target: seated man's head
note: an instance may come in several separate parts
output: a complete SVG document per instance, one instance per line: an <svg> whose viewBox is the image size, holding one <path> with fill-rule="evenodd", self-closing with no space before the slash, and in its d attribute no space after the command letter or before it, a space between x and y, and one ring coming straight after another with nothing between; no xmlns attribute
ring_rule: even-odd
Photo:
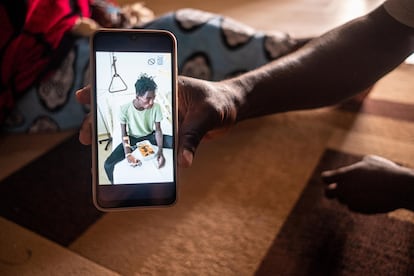
<svg viewBox="0 0 414 276"><path fill-rule="evenodd" d="M155 92L157 88L157 85L153 79L153 77L149 77L148 75L144 74L142 74L138 79L135 84L136 94L136 98L138 106L135 107L138 109L149 109L153 107L155 96L156 96Z"/></svg>

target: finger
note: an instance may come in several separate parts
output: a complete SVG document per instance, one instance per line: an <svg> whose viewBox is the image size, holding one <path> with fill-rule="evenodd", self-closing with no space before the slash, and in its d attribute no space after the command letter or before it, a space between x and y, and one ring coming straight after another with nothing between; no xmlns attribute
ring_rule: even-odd
<svg viewBox="0 0 414 276"><path fill-rule="evenodd" d="M374 155L368 155L364 157L363 160L368 162L372 164L375 164L383 166L399 167L399 165L392 161L380 156Z"/></svg>
<svg viewBox="0 0 414 276"><path fill-rule="evenodd" d="M79 134L79 141L84 145L90 145L92 142L92 129L91 118L91 114L87 114L89 115L86 115L82 124L81 127Z"/></svg>
<svg viewBox="0 0 414 276"><path fill-rule="evenodd" d="M322 172L321 175L322 180L327 184L329 184L334 183L338 181L341 174L339 171L339 169L336 169L332 170L327 170Z"/></svg>
<svg viewBox="0 0 414 276"><path fill-rule="evenodd" d="M87 86L76 91L75 93L77 101L82 104L90 104L91 99L90 98L91 95L90 94L91 92L90 85L87 85Z"/></svg>
<svg viewBox="0 0 414 276"><path fill-rule="evenodd" d="M205 81L189 78L180 78L178 94L179 98L179 106L178 110L179 120L179 144L178 148L179 152L179 161L181 166L186 167L190 166L193 161L194 155L200 142L206 134L208 132L220 126L221 126L221 118L217 108L207 99L209 94L207 87L207 83Z"/></svg>
<svg viewBox="0 0 414 276"><path fill-rule="evenodd" d="M191 117L187 116L182 122L180 130L179 145L179 152L184 165L191 165L197 148L201 141L205 136L208 131L214 129L214 123L216 120L211 117L201 114L197 112L193 112Z"/></svg>
<svg viewBox="0 0 414 276"><path fill-rule="evenodd" d="M348 173L354 170L359 166L361 165L361 162L357 162L357 163L331 170L327 170L322 172L321 175L322 180L327 184L333 183L336 182L340 182L344 180L347 177Z"/></svg>
<svg viewBox="0 0 414 276"><path fill-rule="evenodd" d="M180 135L179 151L179 165L183 167L190 167L193 161L196 150L203 136L203 135L196 131L187 131L183 128L182 135Z"/></svg>
<svg viewBox="0 0 414 276"><path fill-rule="evenodd" d="M191 166L193 161L194 155L191 151L185 149L181 151L178 157L178 162L179 166L184 167L182 168L187 168Z"/></svg>
<svg viewBox="0 0 414 276"><path fill-rule="evenodd" d="M328 198L333 199L331 198L336 198L338 194L338 187L337 183L331 183L325 187L325 196Z"/></svg>

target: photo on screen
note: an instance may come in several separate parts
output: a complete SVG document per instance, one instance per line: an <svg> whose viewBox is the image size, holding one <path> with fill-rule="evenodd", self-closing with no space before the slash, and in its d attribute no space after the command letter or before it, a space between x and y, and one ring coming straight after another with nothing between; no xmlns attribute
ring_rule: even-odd
<svg viewBox="0 0 414 276"><path fill-rule="evenodd" d="M172 96L173 82L171 53L137 52L116 52L98 51L95 56L96 64L96 111L97 125L98 179L100 185L121 184L140 184L172 182L174 178L173 155L173 117ZM128 155L132 155L137 162L128 162ZM123 124L129 140L123 135ZM130 154L125 151L126 146L131 150ZM164 162L159 160L163 158Z"/></svg>

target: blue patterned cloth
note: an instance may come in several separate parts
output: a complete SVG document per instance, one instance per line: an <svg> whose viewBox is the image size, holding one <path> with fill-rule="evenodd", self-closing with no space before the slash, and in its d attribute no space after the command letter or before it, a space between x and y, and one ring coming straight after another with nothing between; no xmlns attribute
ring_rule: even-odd
<svg viewBox="0 0 414 276"><path fill-rule="evenodd" d="M192 9L182 9L159 17L142 28L149 29L159 29L168 30L176 36L178 44L178 60L179 74L204 79L216 81L231 77L258 67L270 61L295 50L305 42L305 40L297 40L282 32L262 33L229 18L210 13ZM22 97L2 128L2 132L39 132L56 131L79 128L88 110L77 102L75 98L75 91L89 83L89 42L87 38L79 38L58 70L48 79L34 86Z"/></svg>

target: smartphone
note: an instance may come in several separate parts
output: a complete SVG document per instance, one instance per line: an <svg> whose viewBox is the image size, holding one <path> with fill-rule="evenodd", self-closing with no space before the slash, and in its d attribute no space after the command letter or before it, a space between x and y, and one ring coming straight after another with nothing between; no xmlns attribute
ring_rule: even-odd
<svg viewBox="0 0 414 276"><path fill-rule="evenodd" d="M142 207L170 206L176 202L177 198L177 83L176 39L173 34L167 31L159 30L115 29L100 29L94 33L91 39L91 108L93 115L92 172L93 182L93 202L100 211L112 211Z"/></svg>

